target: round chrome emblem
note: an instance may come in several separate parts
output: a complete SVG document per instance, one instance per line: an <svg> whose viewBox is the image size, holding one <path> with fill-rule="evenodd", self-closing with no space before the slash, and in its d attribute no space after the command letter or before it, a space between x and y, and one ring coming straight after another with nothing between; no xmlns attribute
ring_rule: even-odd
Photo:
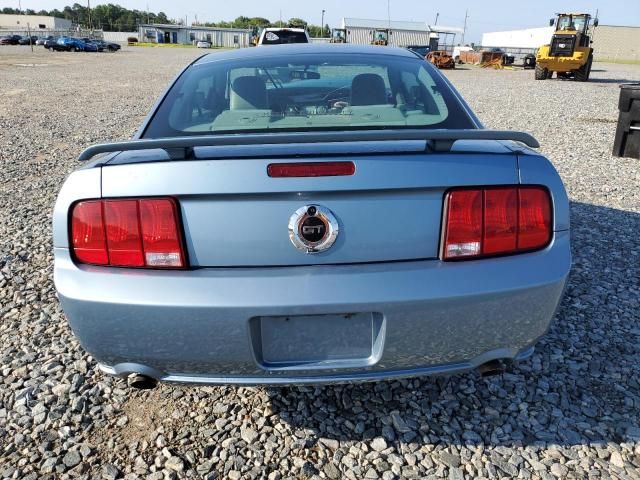
<svg viewBox="0 0 640 480"><path fill-rule="evenodd" d="M334 243L339 232L339 227L337 219L330 210L319 205L307 205L300 208L290 217L288 227L290 240L297 249L309 254L322 252L330 248Z"/></svg>

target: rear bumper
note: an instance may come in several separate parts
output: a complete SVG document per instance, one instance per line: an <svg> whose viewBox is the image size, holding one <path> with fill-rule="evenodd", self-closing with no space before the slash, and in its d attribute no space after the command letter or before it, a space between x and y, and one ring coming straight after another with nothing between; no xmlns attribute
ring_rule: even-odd
<svg viewBox="0 0 640 480"><path fill-rule="evenodd" d="M142 373L167 382L213 384L284 384L364 381L407 376L463 372L495 358L522 359L532 353L532 345L545 333L561 299L570 267L569 231L556 232L553 243L543 251L510 257L455 263L424 261L361 265L205 269L169 272L78 266L73 263L66 249L55 249L55 281L60 300L74 332L85 349L97 359L105 372L118 375ZM274 365L263 362L255 327L256 317L340 314L371 312L379 319L375 354L361 362L318 362Z"/></svg>

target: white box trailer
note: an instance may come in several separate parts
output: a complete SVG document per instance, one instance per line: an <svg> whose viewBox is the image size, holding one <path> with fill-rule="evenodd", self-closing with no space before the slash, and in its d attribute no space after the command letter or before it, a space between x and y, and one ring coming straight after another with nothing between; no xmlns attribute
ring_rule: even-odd
<svg viewBox="0 0 640 480"><path fill-rule="evenodd" d="M455 42L455 36L464 32L461 28L438 25L431 26L425 22L413 21L404 21L351 18L342 18L341 28L346 30L347 43L366 45L371 44L376 29L390 30L389 45L401 47L412 46L429 46L451 50Z"/></svg>
<svg viewBox="0 0 640 480"><path fill-rule="evenodd" d="M524 48L537 48L544 44L548 44L554 31L554 27L543 27L539 28L534 28L518 30L483 33L481 45L484 47Z"/></svg>
<svg viewBox="0 0 640 480"><path fill-rule="evenodd" d="M422 45L429 45L430 34L431 32L427 24L423 22L394 21L352 18L343 18L341 28L346 29L347 43L366 45L371 44L376 29L390 29L389 44L393 46Z"/></svg>

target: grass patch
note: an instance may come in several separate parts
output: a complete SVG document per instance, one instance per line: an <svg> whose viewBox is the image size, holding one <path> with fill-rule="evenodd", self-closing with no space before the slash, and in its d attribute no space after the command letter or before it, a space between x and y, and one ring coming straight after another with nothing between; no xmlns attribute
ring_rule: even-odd
<svg viewBox="0 0 640 480"><path fill-rule="evenodd" d="M640 65L640 60L626 60L622 59L604 58L594 58L594 62L605 63L625 64L632 65Z"/></svg>
<svg viewBox="0 0 640 480"><path fill-rule="evenodd" d="M198 48L194 45L188 44L178 44L164 43L142 42L134 43L127 45L135 47L137 46L141 47L162 48ZM201 49L204 50L227 50L230 48L228 47L213 46L207 49Z"/></svg>
<svg viewBox="0 0 640 480"><path fill-rule="evenodd" d="M141 42L136 42L138 43L133 43L128 46L150 47L173 48L197 48L193 45L189 44L181 44L163 43Z"/></svg>

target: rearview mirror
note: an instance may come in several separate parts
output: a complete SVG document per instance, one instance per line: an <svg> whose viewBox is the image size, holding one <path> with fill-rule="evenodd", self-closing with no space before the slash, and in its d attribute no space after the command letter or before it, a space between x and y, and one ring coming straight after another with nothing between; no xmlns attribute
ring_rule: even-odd
<svg viewBox="0 0 640 480"><path fill-rule="evenodd" d="M597 27L599 23L599 21L596 17L596 19L594 19L593 23L594 27Z"/></svg>
<svg viewBox="0 0 640 480"><path fill-rule="evenodd" d="M320 73L314 71L296 70L292 70L289 75L291 80L297 80L316 79L320 79Z"/></svg>
<svg viewBox="0 0 640 480"><path fill-rule="evenodd" d="M555 18L554 20L553 18L549 20L549 26L553 26L555 22Z"/></svg>

